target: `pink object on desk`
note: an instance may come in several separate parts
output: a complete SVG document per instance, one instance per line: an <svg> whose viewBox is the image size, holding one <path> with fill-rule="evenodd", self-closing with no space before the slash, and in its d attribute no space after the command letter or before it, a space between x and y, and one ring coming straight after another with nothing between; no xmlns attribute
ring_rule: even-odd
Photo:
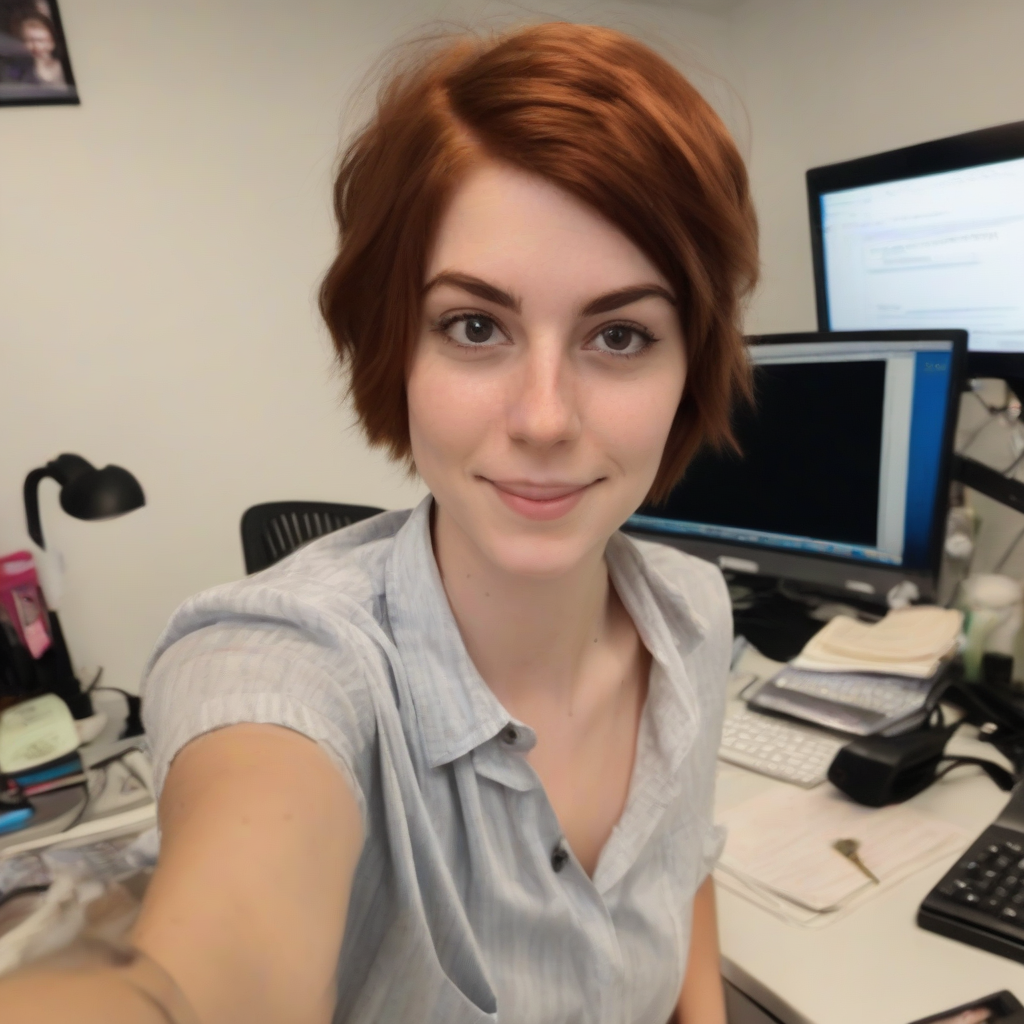
<svg viewBox="0 0 1024 1024"><path fill-rule="evenodd" d="M47 611L39 583L32 555L27 551L20 551L0 558L0 625L14 633L17 640L37 659L49 648L51 641Z"/></svg>

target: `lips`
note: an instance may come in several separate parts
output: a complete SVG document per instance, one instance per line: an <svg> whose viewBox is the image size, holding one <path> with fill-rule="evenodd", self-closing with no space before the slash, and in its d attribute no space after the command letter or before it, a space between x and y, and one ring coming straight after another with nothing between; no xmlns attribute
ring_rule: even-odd
<svg viewBox="0 0 1024 1024"><path fill-rule="evenodd" d="M593 483L583 484L563 482L543 483L528 481L498 481L486 479L498 496L509 509L521 516L536 521L549 521L561 518L577 506Z"/></svg>

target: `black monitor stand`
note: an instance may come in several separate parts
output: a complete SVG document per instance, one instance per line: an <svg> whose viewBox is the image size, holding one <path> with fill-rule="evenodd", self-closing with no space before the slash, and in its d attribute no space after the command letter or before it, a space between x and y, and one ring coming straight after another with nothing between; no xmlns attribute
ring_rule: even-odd
<svg viewBox="0 0 1024 1024"><path fill-rule="evenodd" d="M796 656L825 623L809 614L816 607L827 602L840 603L879 618L885 614L886 608L865 601L847 593L827 593L815 591L770 577L726 573L732 603L735 635L744 637L765 656L777 661L788 661Z"/></svg>

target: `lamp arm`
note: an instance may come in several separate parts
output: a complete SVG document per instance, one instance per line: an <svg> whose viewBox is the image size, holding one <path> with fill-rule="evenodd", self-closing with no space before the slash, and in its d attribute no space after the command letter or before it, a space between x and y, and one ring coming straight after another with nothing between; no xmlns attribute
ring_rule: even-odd
<svg viewBox="0 0 1024 1024"><path fill-rule="evenodd" d="M24 484L24 502L28 533L34 542L41 548L45 550L45 544L42 531L38 499L38 485L42 479L53 476L50 466L32 470L26 477Z"/></svg>

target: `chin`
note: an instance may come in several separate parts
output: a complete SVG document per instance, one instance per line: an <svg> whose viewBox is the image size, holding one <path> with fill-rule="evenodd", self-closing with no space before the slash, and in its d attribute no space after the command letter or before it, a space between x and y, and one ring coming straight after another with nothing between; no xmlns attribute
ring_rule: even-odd
<svg viewBox="0 0 1024 1024"><path fill-rule="evenodd" d="M585 536L581 533L560 531L542 532L519 532L495 527L479 540L486 556L493 564L511 575L533 578L539 580L557 578L570 572L582 562L595 546L605 547L606 537Z"/></svg>

